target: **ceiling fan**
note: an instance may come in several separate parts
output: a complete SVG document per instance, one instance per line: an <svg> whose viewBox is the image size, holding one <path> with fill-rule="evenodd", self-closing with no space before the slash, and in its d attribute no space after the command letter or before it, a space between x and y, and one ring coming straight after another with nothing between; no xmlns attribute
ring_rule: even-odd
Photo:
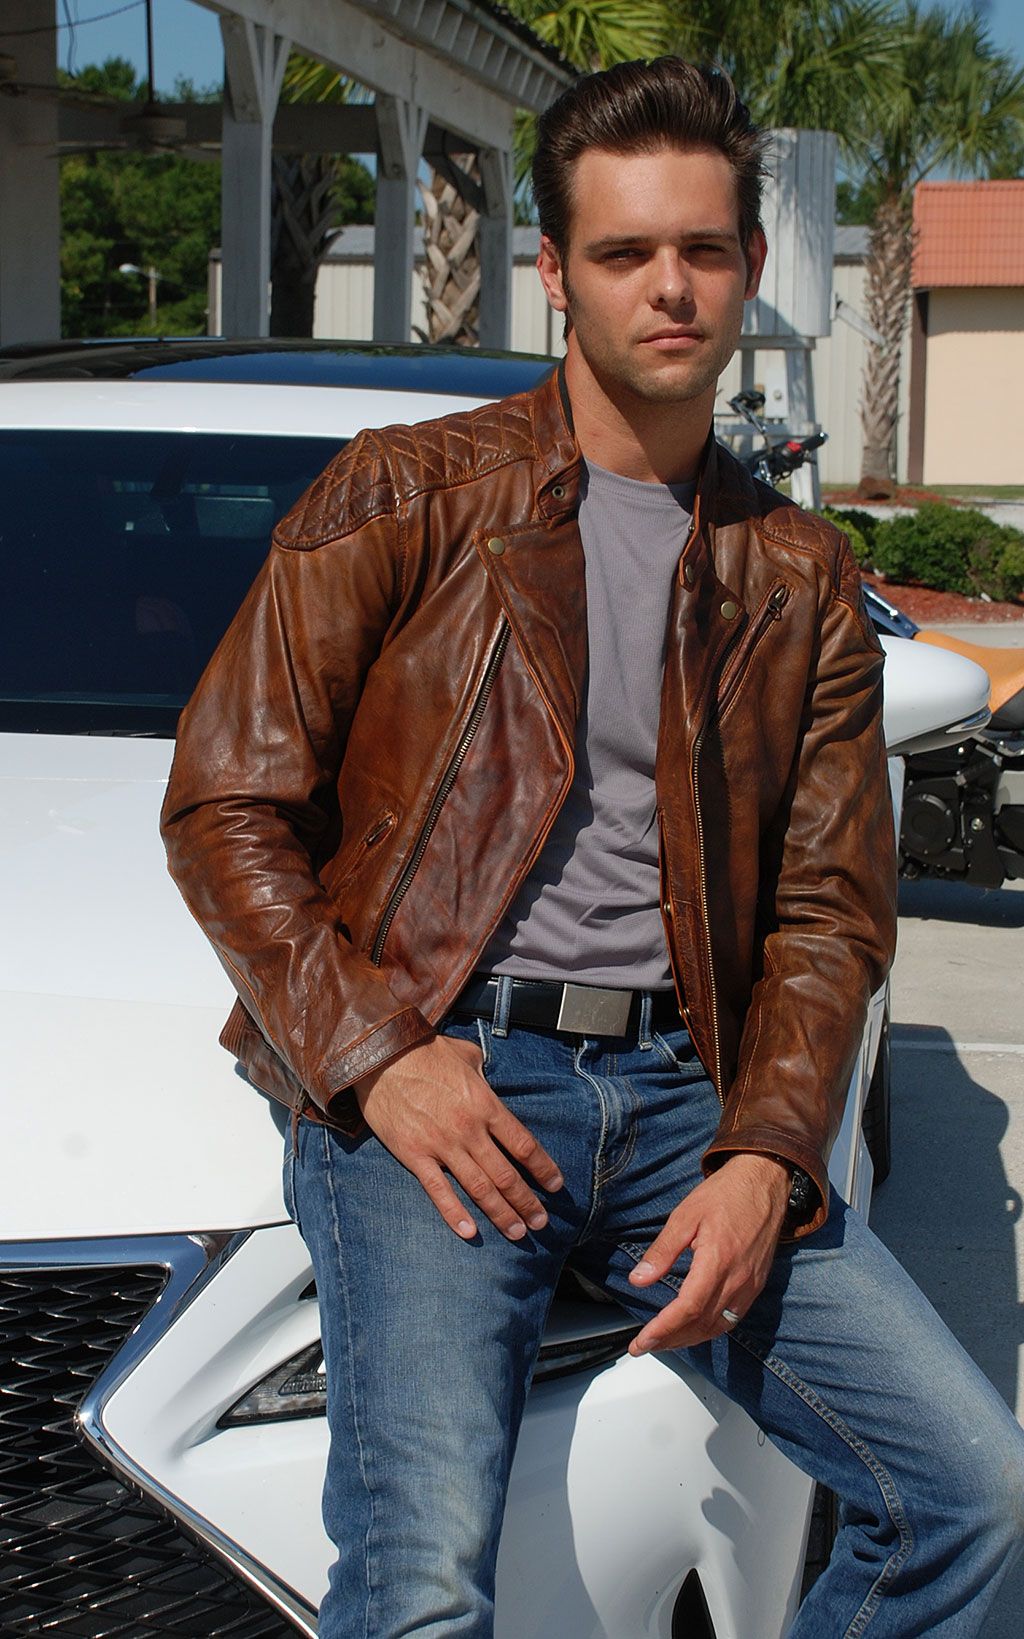
<svg viewBox="0 0 1024 1639"><path fill-rule="evenodd" d="M199 146L186 147L187 125L185 118L172 106L156 100L154 87L153 0L144 0L146 23L146 75L144 100L130 105L117 123L117 133L98 134L94 139L45 143L51 151L55 145L61 155L113 150L147 153L176 152L193 153L195 157L208 157L208 152ZM114 111L124 110L126 105L121 99L72 86L40 85L19 80L16 58L0 53L0 93Z"/></svg>

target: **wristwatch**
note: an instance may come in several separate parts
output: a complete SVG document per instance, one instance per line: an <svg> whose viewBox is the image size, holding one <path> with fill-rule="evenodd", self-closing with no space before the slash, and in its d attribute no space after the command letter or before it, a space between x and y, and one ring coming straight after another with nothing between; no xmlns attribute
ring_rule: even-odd
<svg viewBox="0 0 1024 1639"><path fill-rule="evenodd" d="M786 1158L778 1155L772 1157L786 1167L790 1175L791 1187L784 1227L788 1229L797 1227L806 1221L811 1216L817 1197L816 1187L809 1175Z"/></svg>

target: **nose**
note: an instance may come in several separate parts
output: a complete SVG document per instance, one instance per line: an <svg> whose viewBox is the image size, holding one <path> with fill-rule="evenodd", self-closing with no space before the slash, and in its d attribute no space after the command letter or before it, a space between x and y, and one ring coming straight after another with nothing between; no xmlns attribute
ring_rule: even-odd
<svg viewBox="0 0 1024 1639"><path fill-rule="evenodd" d="M690 304L693 299L692 283L688 264L676 248L667 246L652 259L652 284L651 295L652 305L665 309L672 309Z"/></svg>

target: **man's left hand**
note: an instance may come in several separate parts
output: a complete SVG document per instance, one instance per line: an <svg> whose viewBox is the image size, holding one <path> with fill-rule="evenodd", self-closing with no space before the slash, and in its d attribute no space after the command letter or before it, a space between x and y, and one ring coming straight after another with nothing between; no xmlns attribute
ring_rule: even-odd
<svg viewBox="0 0 1024 1639"><path fill-rule="evenodd" d="M742 1318L764 1286L776 1250L791 1191L788 1168L770 1156L738 1152L700 1184L677 1207L630 1276L632 1286L650 1287L670 1269L684 1250L692 1247L692 1262L678 1294L635 1338L628 1349L632 1355L696 1345L732 1330L723 1310Z"/></svg>

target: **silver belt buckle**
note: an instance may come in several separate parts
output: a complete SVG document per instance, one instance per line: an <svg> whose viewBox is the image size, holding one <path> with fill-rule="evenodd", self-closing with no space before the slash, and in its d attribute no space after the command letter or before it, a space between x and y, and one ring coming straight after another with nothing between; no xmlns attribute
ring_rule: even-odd
<svg viewBox="0 0 1024 1639"><path fill-rule="evenodd" d="M565 983L562 988L562 994L556 1027L567 1032L588 1035L624 1036L628 1031L629 1017L634 992Z"/></svg>

